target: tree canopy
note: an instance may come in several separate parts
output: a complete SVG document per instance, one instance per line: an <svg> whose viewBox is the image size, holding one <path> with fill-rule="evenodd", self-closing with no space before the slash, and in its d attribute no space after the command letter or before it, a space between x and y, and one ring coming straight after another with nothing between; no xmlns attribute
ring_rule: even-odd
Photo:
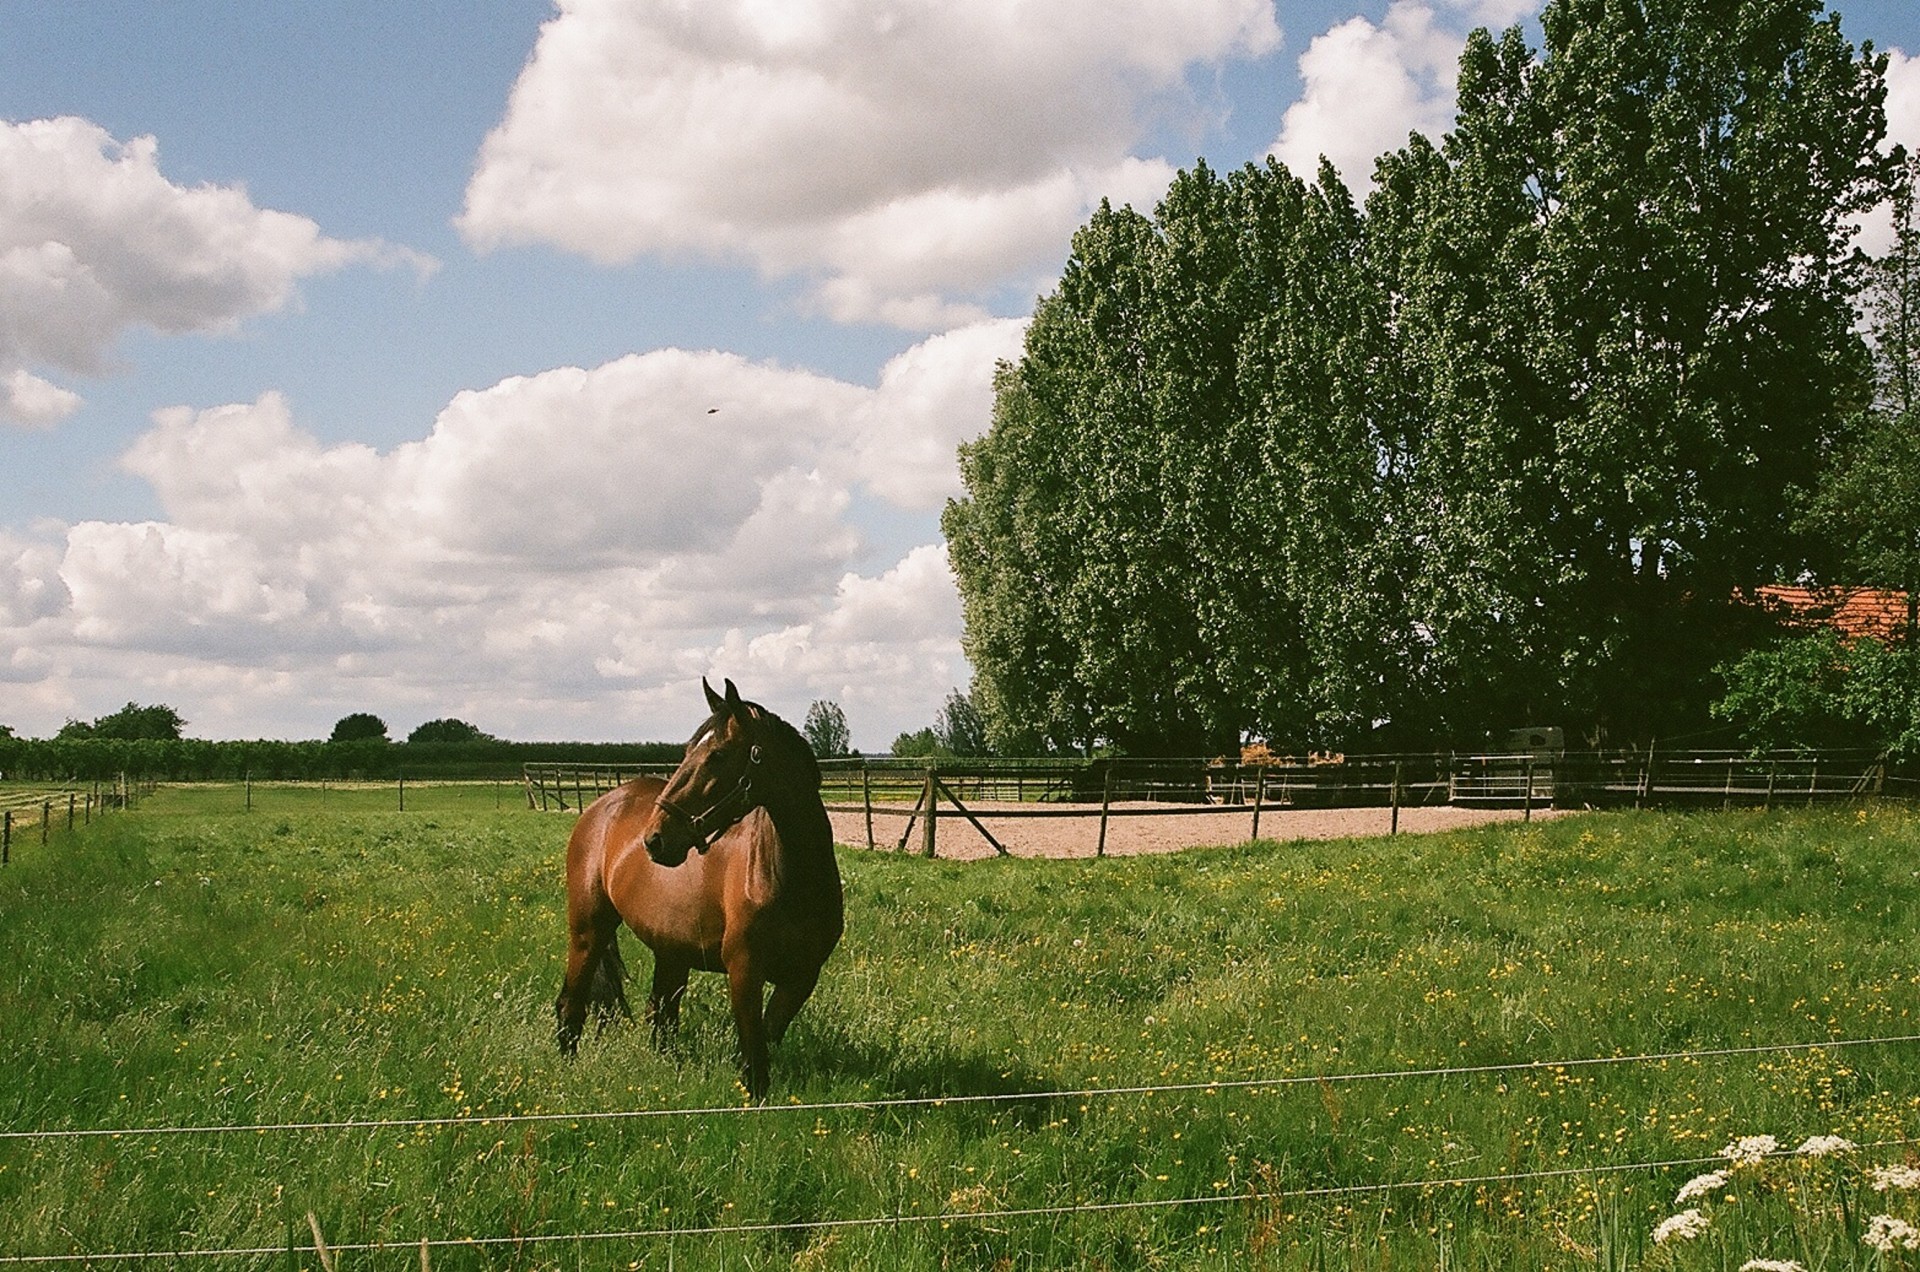
<svg viewBox="0 0 1920 1272"><path fill-rule="evenodd" d="M368 712L356 712L343 717L335 723L329 738L330 742L389 741L388 727L385 721L378 716Z"/></svg>
<svg viewBox="0 0 1920 1272"><path fill-rule="evenodd" d="M1271 162L1219 176L1202 164L1178 177L1152 217L1103 205L1077 235L1057 289L1038 303L1019 362L1001 369L990 431L961 450L966 493L944 515L982 714L994 743L1217 753L1249 734L1295 743L1352 745L1372 737L1466 740L1512 726L1554 723L1622 742L1706 721L1717 663L1753 644L1767 620L1741 593L1802 574L1820 554L1800 514L1810 484L1872 387L1868 351L1855 326L1864 263L1851 244L1854 219L1886 196L1896 159L1884 154L1884 57L1854 49L1816 0L1551 0L1538 53L1515 30L1471 35L1460 60L1457 125L1438 145L1418 135L1380 161L1363 207L1328 166L1309 184Z"/></svg>
<svg viewBox="0 0 1920 1272"><path fill-rule="evenodd" d="M815 700L809 707L803 723L802 732L817 759L836 758L851 754L852 747L850 729L845 713L837 703L829 700Z"/></svg>
<svg viewBox="0 0 1920 1272"><path fill-rule="evenodd" d="M142 705L129 701L123 708L88 722L69 720L58 732L60 738L94 738L131 741L179 739L187 722L172 707L162 704Z"/></svg>
<svg viewBox="0 0 1920 1272"><path fill-rule="evenodd" d="M494 740L489 735L470 723L456 718L440 718L427 721L416 727L408 736L407 743L457 743Z"/></svg>

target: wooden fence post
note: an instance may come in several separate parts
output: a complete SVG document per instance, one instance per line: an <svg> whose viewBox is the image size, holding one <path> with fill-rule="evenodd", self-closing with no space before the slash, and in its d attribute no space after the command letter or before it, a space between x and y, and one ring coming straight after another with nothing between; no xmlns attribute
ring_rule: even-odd
<svg viewBox="0 0 1920 1272"><path fill-rule="evenodd" d="M41 842L44 847L49 842L51 815L51 798L43 799L41 822Z"/></svg>
<svg viewBox="0 0 1920 1272"><path fill-rule="evenodd" d="M1108 825L1112 785L1112 760L1108 759L1103 769L1103 780L1102 803L1099 833L1096 849L1096 856L1103 858Z"/></svg>
<svg viewBox="0 0 1920 1272"><path fill-rule="evenodd" d="M930 860L936 853L937 821L937 806L938 796L935 779L935 765L930 760L926 768L925 790L925 799L926 803L923 822L923 844L922 855Z"/></svg>
<svg viewBox="0 0 1920 1272"><path fill-rule="evenodd" d="M398 811L405 812L405 787L404 770L399 770L398 775Z"/></svg>
<svg viewBox="0 0 1920 1272"><path fill-rule="evenodd" d="M1534 763L1533 757L1529 755L1526 762L1524 776L1525 788L1524 821L1530 822L1533 805L1532 797L1533 793Z"/></svg>
<svg viewBox="0 0 1920 1272"><path fill-rule="evenodd" d="M67 820L67 830L71 833L75 827L76 795L70 791L68 797Z"/></svg>
<svg viewBox="0 0 1920 1272"><path fill-rule="evenodd" d="M1266 764L1256 765L1256 792L1250 836L1250 840L1258 840L1260 822L1264 803L1264 790L1267 773Z"/></svg>
<svg viewBox="0 0 1920 1272"><path fill-rule="evenodd" d="M11 809L0 811L0 867L8 864L10 860L10 849L12 833L13 814Z"/></svg>
<svg viewBox="0 0 1920 1272"><path fill-rule="evenodd" d="M1391 802L1390 835L1397 835L1401 801L1402 761L1395 759L1390 798Z"/></svg>
<svg viewBox="0 0 1920 1272"><path fill-rule="evenodd" d="M867 848L871 852L875 847L873 828L873 813L870 766L864 754L861 758L861 772Z"/></svg>
<svg viewBox="0 0 1920 1272"><path fill-rule="evenodd" d="M245 799L245 811L252 812L252 786L250 769L244 775Z"/></svg>

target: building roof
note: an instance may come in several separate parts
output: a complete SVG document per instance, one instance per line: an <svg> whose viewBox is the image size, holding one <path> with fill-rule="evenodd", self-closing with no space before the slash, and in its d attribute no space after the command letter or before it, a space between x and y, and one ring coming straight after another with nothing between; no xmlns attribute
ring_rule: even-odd
<svg viewBox="0 0 1920 1272"><path fill-rule="evenodd" d="M1761 604L1785 609L1787 621L1794 626L1830 626L1849 639L1864 637L1885 640L1898 636L1907 628L1908 598L1904 591L1860 587L1811 588L1787 585L1769 585L1757 590Z"/></svg>

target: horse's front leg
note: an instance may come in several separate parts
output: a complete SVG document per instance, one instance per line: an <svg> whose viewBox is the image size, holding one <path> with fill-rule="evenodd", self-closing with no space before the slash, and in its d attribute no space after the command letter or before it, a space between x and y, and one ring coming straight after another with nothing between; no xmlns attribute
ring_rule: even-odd
<svg viewBox="0 0 1920 1272"><path fill-rule="evenodd" d="M662 1051L668 1050L678 1029L680 1006L688 984L690 963L656 950L654 957L654 970L648 1002L648 1017L655 1046Z"/></svg>
<svg viewBox="0 0 1920 1272"><path fill-rule="evenodd" d="M755 1101L765 1100L770 1084L767 1039L763 1011L765 980L752 971L749 960L743 956L728 965L731 1005L739 1041L742 1083Z"/></svg>

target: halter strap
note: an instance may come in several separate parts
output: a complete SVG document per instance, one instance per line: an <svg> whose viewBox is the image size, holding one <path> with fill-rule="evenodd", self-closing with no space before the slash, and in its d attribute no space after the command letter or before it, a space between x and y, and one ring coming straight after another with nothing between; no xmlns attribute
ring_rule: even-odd
<svg viewBox="0 0 1920 1272"><path fill-rule="evenodd" d="M752 778L762 759L762 747L755 742L749 750L749 762L735 787L699 815L691 815L677 805L662 798L655 798L655 805L686 823L692 831L697 849L704 853L721 833L743 818L758 804L752 789Z"/></svg>

